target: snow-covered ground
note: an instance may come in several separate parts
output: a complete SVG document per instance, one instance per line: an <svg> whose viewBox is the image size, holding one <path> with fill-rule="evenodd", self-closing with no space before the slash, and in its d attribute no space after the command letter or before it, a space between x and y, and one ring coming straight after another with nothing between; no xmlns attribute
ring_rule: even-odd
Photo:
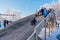
<svg viewBox="0 0 60 40"><path fill-rule="evenodd" d="M38 35L42 40L44 40L45 37L45 28L43 28L39 35ZM46 28L46 38L48 38L49 37L49 28ZM52 34L52 32L54 32L56 30L56 28L53 29L53 31L52 31L52 29L50 29L50 34ZM52 32L51 32L52 31Z"/></svg>
<svg viewBox="0 0 60 40"><path fill-rule="evenodd" d="M60 26L58 29L57 27L53 33L52 31L52 35L51 33L50 37L47 37L47 40L58 40L57 37L58 34L60 34Z"/></svg>
<svg viewBox="0 0 60 40"><path fill-rule="evenodd" d="M50 33L50 37L49 34L49 29L47 27L46 36L46 40L58 40L57 37L58 34L60 34L60 27L58 28L59 27L55 27L54 30ZM44 27L38 36L43 40L45 39L45 30Z"/></svg>

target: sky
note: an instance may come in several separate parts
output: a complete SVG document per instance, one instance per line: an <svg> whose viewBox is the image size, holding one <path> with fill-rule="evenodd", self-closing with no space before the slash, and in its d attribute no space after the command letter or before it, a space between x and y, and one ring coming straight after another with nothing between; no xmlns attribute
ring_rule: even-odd
<svg viewBox="0 0 60 40"><path fill-rule="evenodd" d="M0 13L4 13L8 8L10 9L19 10L20 11L22 16L25 16L30 15L34 13L35 13L35 11L39 9L41 5L46 4L44 3L50 4L51 4L51 3L53 0L0 0ZM55 2L59 1L58 0L54 0L54 3Z"/></svg>

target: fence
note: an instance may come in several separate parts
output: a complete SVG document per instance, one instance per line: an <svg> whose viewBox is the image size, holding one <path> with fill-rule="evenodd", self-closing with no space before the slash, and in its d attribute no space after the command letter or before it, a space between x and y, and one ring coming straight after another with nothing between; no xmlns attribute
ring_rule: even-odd
<svg viewBox="0 0 60 40"><path fill-rule="evenodd" d="M40 38L38 36L42 29L42 28L46 28L46 24L48 22L48 20L51 20L50 18L52 17L54 19L55 22L54 11L52 10L51 13L48 14L48 16L42 20L35 28L34 31L29 38L29 36L27 40L40 40ZM45 32L45 40L46 40L46 32ZM46 30L45 30L46 31Z"/></svg>

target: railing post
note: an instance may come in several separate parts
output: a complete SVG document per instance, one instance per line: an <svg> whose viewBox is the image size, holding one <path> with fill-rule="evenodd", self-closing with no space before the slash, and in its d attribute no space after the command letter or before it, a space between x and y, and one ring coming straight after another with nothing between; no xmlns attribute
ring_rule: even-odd
<svg viewBox="0 0 60 40"><path fill-rule="evenodd" d="M46 19L44 19L45 24L44 28L45 26L45 40L46 40Z"/></svg>
<svg viewBox="0 0 60 40"><path fill-rule="evenodd" d="M49 37L50 35L50 14L49 16Z"/></svg>

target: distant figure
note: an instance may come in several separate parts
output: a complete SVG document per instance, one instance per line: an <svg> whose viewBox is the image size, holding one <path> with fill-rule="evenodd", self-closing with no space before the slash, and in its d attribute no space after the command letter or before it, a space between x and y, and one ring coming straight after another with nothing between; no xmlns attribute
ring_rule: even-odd
<svg viewBox="0 0 60 40"><path fill-rule="evenodd" d="M39 12L43 13L41 14L44 15L44 9L43 6Z"/></svg>
<svg viewBox="0 0 60 40"><path fill-rule="evenodd" d="M0 29L1 27L1 20L0 22Z"/></svg>
<svg viewBox="0 0 60 40"><path fill-rule="evenodd" d="M59 27L59 22L58 24L58 29Z"/></svg>
<svg viewBox="0 0 60 40"><path fill-rule="evenodd" d="M45 17L49 14L47 9L45 7L44 9L44 17Z"/></svg>
<svg viewBox="0 0 60 40"><path fill-rule="evenodd" d="M9 22L7 19L7 26Z"/></svg>
<svg viewBox="0 0 60 40"><path fill-rule="evenodd" d="M31 21L31 25L34 25L35 27L36 23L36 18L33 18Z"/></svg>
<svg viewBox="0 0 60 40"><path fill-rule="evenodd" d="M57 20L56 22L56 28L57 26Z"/></svg>
<svg viewBox="0 0 60 40"><path fill-rule="evenodd" d="M7 25L7 20L4 20L4 27L8 26Z"/></svg>

